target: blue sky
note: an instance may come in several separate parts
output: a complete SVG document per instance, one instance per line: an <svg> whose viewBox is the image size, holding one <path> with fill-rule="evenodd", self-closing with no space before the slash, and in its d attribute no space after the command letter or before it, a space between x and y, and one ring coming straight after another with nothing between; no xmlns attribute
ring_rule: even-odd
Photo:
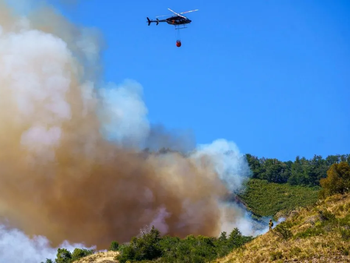
<svg viewBox="0 0 350 263"><path fill-rule="evenodd" d="M171 1L108 1L86 0L73 7L59 7L69 19L85 26L98 28L104 36L107 46L104 56L105 80L119 83L128 78L138 81L144 87L144 99L149 111L149 120L153 123L161 123L170 129L192 130L198 144L209 143L218 138L223 138L235 142L243 153L250 153L260 157L277 158L283 160L294 160L297 155L312 158L314 154L323 155L350 153L350 2L338 0L333 1L323 0L279 0ZM176 48L177 33L172 26L165 24L147 26L146 17L153 18L157 15L169 14L168 7L179 12L199 8L198 12L187 15L194 22L180 32L182 47Z"/></svg>

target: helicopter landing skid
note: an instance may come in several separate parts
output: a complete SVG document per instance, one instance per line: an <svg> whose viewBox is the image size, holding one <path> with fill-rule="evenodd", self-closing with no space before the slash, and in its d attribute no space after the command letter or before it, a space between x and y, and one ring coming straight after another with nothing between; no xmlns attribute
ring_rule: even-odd
<svg viewBox="0 0 350 263"><path fill-rule="evenodd" d="M187 27L186 26L180 27L176 26L175 29L176 30L182 29L186 29Z"/></svg>

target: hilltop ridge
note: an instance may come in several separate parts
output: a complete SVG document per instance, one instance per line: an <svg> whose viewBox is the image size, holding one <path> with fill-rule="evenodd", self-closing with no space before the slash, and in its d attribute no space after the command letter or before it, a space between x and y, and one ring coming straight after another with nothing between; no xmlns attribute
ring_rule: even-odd
<svg viewBox="0 0 350 263"><path fill-rule="evenodd" d="M342 195L338 194L323 200L319 200L315 206L311 206L294 210L288 216L286 220L265 234L257 237L253 240L223 258L218 259L214 262L226 263L231 262L243 262L247 263L251 262L255 263L262 262L350 262L350 194Z"/></svg>

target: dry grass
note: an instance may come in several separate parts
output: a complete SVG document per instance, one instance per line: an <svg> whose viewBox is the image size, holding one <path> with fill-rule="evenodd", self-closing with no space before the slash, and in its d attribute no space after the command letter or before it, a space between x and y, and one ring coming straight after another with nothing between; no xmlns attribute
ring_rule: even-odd
<svg viewBox="0 0 350 263"><path fill-rule="evenodd" d="M340 226L337 219L345 218L345 225L343 219L343 227L350 230L350 222L346 221L349 217L350 213L350 195L342 195L333 196L323 201L319 201L316 207L311 207L292 212L284 223L265 234L258 237L240 249L223 258L217 260L214 262L240 262L245 263L252 262L256 263L265 262L337 262L350 262L350 240L343 239L339 231ZM285 233L289 233L293 234L289 238ZM332 222L332 214L336 218ZM319 228L320 232L315 231ZM309 236L304 233L310 233ZM281 230L288 229L284 232Z"/></svg>
<svg viewBox="0 0 350 263"><path fill-rule="evenodd" d="M76 261L73 262L75 263L114 263L119 262L113 258L119 253L118 252L110 251L106 252L99 252L88 256L80 259Z"/></svg>

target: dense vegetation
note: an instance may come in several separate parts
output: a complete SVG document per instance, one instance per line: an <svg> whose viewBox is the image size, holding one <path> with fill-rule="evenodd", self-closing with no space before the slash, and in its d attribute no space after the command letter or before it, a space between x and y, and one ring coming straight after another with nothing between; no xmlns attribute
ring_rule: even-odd
<svg viewBox="0 0 350 263"><path fill-rule="evenodd" d="M274 215L278 212L283 210L287 212L300 206L302 207L314 204L318 199L318 193L321 188L320 181L325 185L328 185L327 173L332 165L338 165L339 163L350 164L350 155L330 155L324 159L320 156L315 155L312 159L308 160L305 158L296 157L295 161L282 162L276 159L258 158L249 154L245 154L252 173L252 178L247 183L245 191L237 194L250 211L257 217ZM320 195L325 195L324 190ZM337 176L333 173L333 179Z"/></svg>
<svg viewBox="0 0 350 263"><path fill-rule="evenodd" d="M254 179L250 179L247 184L246 190L242 193L238 195L239 197L250 211L257 217L274 215L281 210L290 211L298 207L303 207L314 204L318 199L319 187L292 186L288 184L284 184L270 183L266 180Z"/></svg>
<svg viewBox="0 0 350 263"><path fill-rule="evenodd" d="M190 235L183 239L176 237L167 236L161 237L159 231L153 227L148 233L144 233L140 238L134 237L129 245L120 246L120 253L117 257L120 263L139 261L147 262L157 259L157 262L167 262L171 263L184 262L203 263L209 260L213 260L226 255L234 249L240 247L252 239L251 237L243 236L237 228L232 231L228 237L224 231L219 238Z"/></svg>
<svg viewBox="0 0 350 263"><path fill-rule="evenodd" d="M320 185L320 179L327 177L327 171L333 163L346 162L350 165L350 154L342 155L331 155L323 159L321 156L315 155L312 159L308 160L305 158L296 157L294 162L291 161L283 162L276 159L259 158L246 153L247 160L252 171L252 178L260 179L275 183L288 183L291 185L318 186Z"/></svg>
<svg viewBox="0 0 350 263"><path fill-rule="evenodd" d="M350 202L338 205L332 214L326 208L321 210L313 205L320 197L321 200L333 195L346 194L350 192L350 174L349 156L321 159L315 162L296 158L296 163L290 163L291 173L287 180L277 180L278 175L268 177L272 171L284 174L289 174L284 170L273 170L279 165L285 167L286 163L276 161L272 163L268 161L256 163L254 157L248 160L255 165L253 171L258 171L248 183L247 191L239 196L258 216L271 215L282 209L292 209L298 206L309 206L305 211L314 211L318 213L314 216L309 218L303 215L306 221L302 221L300 216L290 221L277 225L272 233L285 240L302 239L321 236L331 230L333 234L331 242L341 242L340 253L349 253L349 246L345 248L342 244L350 240L350 234L349 230L350 220L349 210ZM234 229L228 236L224 231L219 238L190 235L183 239L177 237L165 236L161 237L160 232L152 226L151 230L139 237L134 237L129 244L120 244L114 240L108 250L119 251L117 258L120 263L133 262L149 262L155 260L159 262L206 262L226 255L236 249L241 249L240 255L244 254L245 244L253 240L252 237L243 236L238 229ZM75 249L72 254L68 250L59 248L57 252L57 257L54 261L47 259L46 263L69 263L91 254L93 250ZM271 260L286 258L280 250L270 256ZM323 171L325 164L327 168L325 177L322 173L311 173L312 176L307 176L305 171ZM300 178L301 186L295 186L291 177ZM297 247L295 253L291 250L289 257L296 255L304 248ZM299 227L299 224L311 222L312 227ZM319 177L319 183L309 183ZM278 182L270 183L274 177ZM328 166L330 160L335 162ZM301 173L296 173L297 169ZM340 239L335 235L340 235ZM267 245L258 243L262 246Z"/></svg>
<svg viewBox="0 0 350 263"><path fill-rule="evenodd" d="M64 248L58 248L56 257L55 261L51 260L52 259L47 259L45 263L71 263L81 258L85 257L95 252L92 250L82 249L76 248L72 253L66 249Z"/></svg>
<svg viewBox="0 0 350 263"><path fill-rule="evenodd" d="M226 232L223 232L219 238L200 236L196 236L190 235L183 239L177 237L165 236L161 237L160 232L153 227L148 232L144 233L139 237L134 237L129 244L119 245L117 241L113 241L108 250L119 251L119 255L115 258L121 263L132 262L150 262L157 259L157 262L167 262L171 263L186 262L200 263L215 259L226 255L234 249L239 247L252 240L252 237L243 236L236 227L228 237ZM66 249L58 248L56 260L47 259L45 263L71 263L81 258L92 254L93 250L75 249L72 254Z"/></svg>

